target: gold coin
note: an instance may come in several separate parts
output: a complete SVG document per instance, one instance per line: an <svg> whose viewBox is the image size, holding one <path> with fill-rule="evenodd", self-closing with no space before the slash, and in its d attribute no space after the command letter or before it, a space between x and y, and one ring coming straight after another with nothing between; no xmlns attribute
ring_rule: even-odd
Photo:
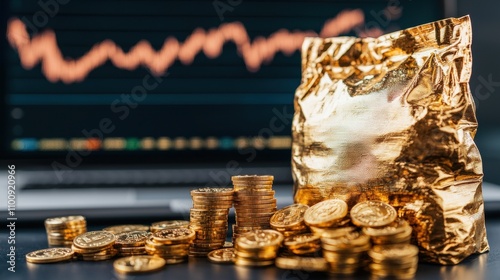
<svg viewBox="0 0 500 280"><path fill-rule="evenodd" d="M355 246L361 246L367 244L369 244L370 240L370 237L361 233L357 231L354 231L342 236L335 238L328 238L322 237L321 240L322 244L326 244L338 247L339 249L352 247Z"/></svg>
<svg viewBox="0 0 500 280"><path fill-rule="evenodd" d="M165 266L166 262L164 259L156 257L150 256L132 256L130 257L126 257L115 260L113 264L114 268L117 272L124 273L143 273L155 271L160 269Z"/></svg>
<svg viewBox="0 0 500 280"><path fill-rule="evenodd" d="M225 248L223 249L219 249L212 251L208 254L208 259L213 262L216 263L234 263L235 254L233 248Z"/></svg>
<svg viewBox="0 0 500 280"><path fill-rule="evenodd" d="M274 260L266 260L262 261L258 260L253 260L237 257L235 259L235 264L239 266L259 266L257 267L265 266L269 266L274 264Z"/></svg>
<svg viewBox="0 0 500 280"><path fill-rule="evenodd" d="M325 238L338 238L353 232L356 231L356 227L352 227L332 228L324 228L310 227L311 231L317 235L318 235Z"/></svg>
<svg viewBox="0 0 500 280"><path fill-rule="evenodd" d="M209 197L218 196L232 196L234 191L232 188L213 188L208 187L204 188L200 188L195 190L190 191L191 196L205 196Z"/></svg>
<svg viewBox="0 0 500 280"><path fill-rule="evenodd" d="M129 232L126 232L116 235L116 240L114 246L117 247L126 247L139 246L143 246L146 242L146 240L149 235L149 233L145 231L133 231Z"/></svg>
<svg viewBox="0 0 500 280"><path fill-rule="evenodd" d="M319 236L315 235L312 233L302 233L304 234L300 234L289 237L285 239L283 245L289 247L299 246L305 244L316 243L320 243L321 241Z"/></svg>
<svg viewBox="0 0 500 280"><path fill-rule="evenodd" d="M157 231L164 229L181 228L187 228L189 225L189 221L181 220L172 220L168 221L164 221L156 222L152 223L151 228L150 228L152 232Z"/></svg>
<svg viewBox="0 0 500 280"><path fill-rule="evenodd" d="M272 181L274 180L274 176L270 175L235 175L237 176L232 176L231 179L233 182L236 181Z"/></svg>
<svg viewBox="0 0 500 280"><path fill-rule="evenodd" d="M367 254L373 259L380 260L396 260L413 257L418 255L419 251L418 247L414 245L408 244L394 244L390 245L378 245L374 246Z"/></svg>
<svg viewBox="0 0 500 280"><path fill-rule="evenodd" d="M175 229L166 229L158 231L152 234L153 239L159 243L168 244L173 244L188 243L195 239L195 233L193 230L184 228L177 228Z"/></svg>
<svg viewBox="0 0 500 280"><path fill-rule="evenodd" d="M107 227L101 230L110 232L114 234L119 234L124 232L137 231L149 231L149 226L137 224L129 224L125 225L118 225Z"/></svg>
<svg viewBox="0 0 500 280"><path fill-rule="evenodd" d="M270 246L279 246L282 242L284 238L282 234L274 230L267 229L265 230L258 230L246 233L239 237L236 242L238 247L251 249L254 248L260 248Z"/></svg>
<svg viewBox="0 0 500 280"><path fill-rule="evenodd" d="M104 231L90 231L92 232L87 232L76 237L73 241L74 245L82 249L92 249L105 247L113 245L115 242L116 238L114 234L110 232Z"/></svg>
<svg viewBox="0 0 500 280"><path fill-rule="evenodd" d="M322 227L328 227L332 225L337 221L343 218L347 215L348 211L348 207L346 203L342 200L338 199L330 199L318 203L310 207L305 211L304 216L304 221L307 225L311 226Z"/></svg>
<svg viewBox="0 0 500 280"><path fill-rule="evenodd" d="M379 201L365 201L357 204L351 209L350 213L352 221L355 225L363 227L380 227L388 225L395 221L397 214L396 210L390 205L386 203Z"/></svg>
<svg viewBox="0 0 500 280"><path fill-rule="evenodd" d="M292 227L300 225L304 222L304 215L305 211L310 207L303 204L292 204L281 209L274 213L270 220L271 226L276 227Z"/></svg>
<svg viewBox="0 0 500 280"><path fill-rule="evenodd" d="M86 223L85 221L85 217L81 216L82 215L78 215L76 216L67 216L61 217L47 218L45 221L45 225L48 226L64 226L76 224L81 224Z"/></svg>
<svg viewBox="0 0 500 280"><path fill-rule="evenodd" d="M390 236L397 235L403 233L408 230L408 228L412 229L411 228L407 221L404 220L399 218L390 224L386 226L377 228L368 227L364 227L362 230L365 234L373 237L386 236Z"/></svg>
<svg viewBox="0 0 500 280"><path fill-rule="evenodd" d="M25 256L27 262L36 263L47 263L60 262L72 259L74 254L74 252L69 248L50 248L34 251L29 253Z"/></svg>
<svg viewBox="0 0 500 280"><path fill-rule="evenodd" d="M279 257L275 259L275 264L278 268L285 269L297 270L312 271L327 271L329 266L324 258L306 257Z"/></svg>

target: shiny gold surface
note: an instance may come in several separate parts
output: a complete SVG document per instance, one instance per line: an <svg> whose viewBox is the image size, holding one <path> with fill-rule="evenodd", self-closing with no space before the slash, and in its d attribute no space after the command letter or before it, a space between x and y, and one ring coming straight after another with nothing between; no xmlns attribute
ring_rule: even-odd
<svg viewBox="0 0 500 280"><path fill-rule="evenodd" d="M471 20L467 17L451 18L388 34L377 38L306 38L302 50L302 81L295 95L295 112L293 124L292 169L295 182L294 189L294 202L311 205L326 199L341 198L351 207L359 201L376 200L388 203L396 208L398 215L409 221L415 232L422 260L444 264L457 264L470 254L484 252L489 249L486 237L481 186L483 174L481 157L473 139L477 128L474 103L468 84L471 72Z"/></svg>

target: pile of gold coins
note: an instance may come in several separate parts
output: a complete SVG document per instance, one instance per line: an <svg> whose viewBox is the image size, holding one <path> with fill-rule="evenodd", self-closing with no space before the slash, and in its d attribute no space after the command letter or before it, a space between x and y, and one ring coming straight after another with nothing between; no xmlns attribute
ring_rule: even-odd
<svg viewBox="0 0 500 280"><path fill-rule="evenodd" d="M234 188L234 203L236 224L233 227L233 240L236 240L240 235L244 233L262 229L270 229L270 218L273 216L277 209L277 205L275 197L275 191L272 189L274 178L273 176L242 175L244 176L232 176L232 180Z"/></svg>
<svg viewBox="0 0 500 280"><path fill-rule="evenodd" d="M172 229L165 229L157 231L150 236L146 241L145 249L147 254L163 258L167 264L181 263L187 260L190 248L196 236L193 230L185 228L174 228Z"/></svg>
<svg viewBox="0 0 500 280"><path fill-rule="evenodd" d="M86 261L98 261L107 260L113 258L118 252L113 246L115 242L116 238L114 234L110 232L106 231L92 231L84 233L78 236L73 240L73 244L71 248L74 252L76 258Z"/></svg>
<svg viewBox="0 0 500 280"><path fill-rule="evenodd" d="M121 273L134 273L158 270L166 264L185 262L189 256L207 256L213 263L233 263L239 266L263 266L274 265L283 269L298 269L306 271L323 271L338 275L352 275L364 268L376 278L393 277L400 279L410 279L415 275L418 265L418 247L410 244L412 240L412 228L407 221L397 217L397 211L389 204L379 201L366 201L358 203L350 209L345 201L338 199L329 199L310 206L295 203L277 211L273 188L273 176L232 176L234 188L202 188L191 191L193 206L190 211L190 221L175 220L156 222L150 226L129 224L112 226L99 231L86 232L85 217L78 216L45 219L49 245L68 246L72 248L50 248L29 253L26 257L27 262L42 263L65 261L73 259L96 261L110 259L117 255L125 257L115 261L114 268ZM229 209L234 205L236 212L236 223L233 227L233 243L226 241Z"/></svg>
<svg viewBox="0 0 500 280"><path fill-rule="evenodd" d="M271 217L270 222L271 228L280 232L285 236L283 237L288 237L302 233L310 232L308 228L304 221L304 215L309 206L301 204L292 204L281 209L275 212L275 214Z"/></svg>
<svg viewBox="0 0 500 280"><path fill-rule="evenodd" d="M206 256L213 250L222 248L226 240L228 225L228 218L229 210L233 204L233 190L229 188L203 188L191 191L191 195L193 202L193 207L190 211L190 219L189 228L193 230L196 234L196 238L193 243L189 251L189 255L194 256Z"/></svg>
<svg viewBox="0 0 500 280"><path fill-rule="evenodd" d="M269 229L265 229L263 230L256 230L242 234L236 239L234 249L235 256L234 261L235 265L248 266L266 266L274 264L274 260L275 260L284 238L282 234L277 231Z"/></svg>
<svg viewBox="0 0 500 280"><path fill-rule="evenodd" d="M48 244L51 247L55 246L70 247L73 243L73 239L79 235L85 233L87 230L86 223L86 219L82 216L69 216L65 217L61 217L51 218L46 219L44 223L46 229Z"/></svg>
<svg viewBox="0 0 500 280"><path fill-rule="evenodd" d="M114 246L120 256L124 256L145 255L146 253L145 246L147 238L148 238L149 234L147 231L132 231L128 232L124 232L116 235L116 240Z"/></svg>

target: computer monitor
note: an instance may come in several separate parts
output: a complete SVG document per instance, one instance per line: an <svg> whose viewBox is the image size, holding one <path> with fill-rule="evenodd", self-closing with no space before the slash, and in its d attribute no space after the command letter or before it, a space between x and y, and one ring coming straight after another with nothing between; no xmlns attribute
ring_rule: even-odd
<svg viewBox="0 0 500 280"><path fill-rule="evenodd" d="M198 1L178 0L120 1L44 0L38 1L13 0L1 2L1 23L5 36L1 46L1 88L0 153L3 159L42 163L54 169L74 168L96 164L150 164L154 163L193 164L223 162L233 159L243 163L289 163L294 92L300 82L301 74L300 46L304 36L330 36L347 35L370 36L397 30L440 19L453 13L452 1L421 0L417 1L380 0L346 1L220 0Z"/></svg>

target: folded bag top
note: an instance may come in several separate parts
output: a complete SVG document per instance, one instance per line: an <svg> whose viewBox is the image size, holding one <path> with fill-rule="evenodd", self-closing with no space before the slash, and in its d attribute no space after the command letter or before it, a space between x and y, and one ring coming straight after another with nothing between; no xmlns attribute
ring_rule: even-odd
<svg viewBox="0 0 500 280"><path fill-rule="evenodd" d="M477 128L474 103L468 84L472 69L470 17L465 16L460 18L450 18L395 32L376 38L339 37L335 38L306 38L302 47L302 81L295 94L294 107L292 158L292 171L294 179L294 202L311 205L329 198L341 198L351 207L359 201L378 200L389 203L398 210L398 215L408 220L415 231L415 238L420 250L421 261L455 265L471 254L489 250L486 235L481 184L483 175L481 157L473 139Z"/></svg>

